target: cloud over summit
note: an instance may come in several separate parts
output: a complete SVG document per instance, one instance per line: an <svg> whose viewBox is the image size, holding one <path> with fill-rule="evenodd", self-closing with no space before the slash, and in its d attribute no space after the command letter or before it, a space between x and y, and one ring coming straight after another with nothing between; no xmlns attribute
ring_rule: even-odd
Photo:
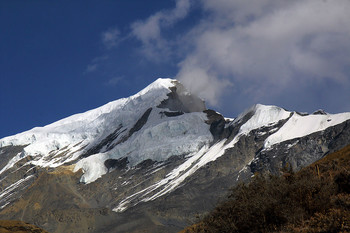
<svg viewBox="0 0 350 233"><path fill-rule="evenodd" d="M131 24L130 36L140 42L140 49L144 57L152 62L166 61L170 60L178 64L178 71L176 78L180 80L194 92L206 99L212 105L217 105L223 93L230 92L232 96L236 96L236 102L239 98L245 100L247 105L258 101L267 102L283 98L286 90L297 93L301 90L307 92L309 88L315 85L323 86L326 81L349 87L350 79L349 69L350 65L350 1L346 0L329 1L313 0L279 0L176 0L174 8L162 10L151 15L147 19L136 21ZM182 30L177 30L176 36L168 35L169 30L175 28L177 24L187 20L192 14L196 14L197 21Z"/></svg>
<svg viewBox="0 0 350 233"><path fill-rule="evenodd" d="M137 21L131 24L131 35L140 41L142 45L142 51L145 56L149 58L154 57L152 58L162 55L167 55L171 52L172 48L169 47L171 43L162 36L162 30L166 29L172 26L180 20L186 17L189 12L191 4L191 0L177 0L176 4L174 9L157 12L145 20Z"/></svg>
<svg viewBox="0 0 350 233"><path fill-rule="evenodd" d="M241 84L249 95L279 94L278 92L290 86L292 82L304 83L320 79L329 79L339 82L349 82L349 75L345 69L350 66L350 42L349 21L350 1L320 1L316 0L300 1L235 1L221 0L215 1L202 1L203 8L208 14L197 27L192 29L192 42L195 48L188 53L179 66L178 78L184 82L193 83L187 79L193 78L187 73L197 69L205 70L206 74L212 74L210 80L216 83L228 82ZM222 90L222 85L211 85L214 99L207 99L215 103ZM203 82L207 82L207 78L203 75ZM264 91L256 92L256 88Z"/></svg>

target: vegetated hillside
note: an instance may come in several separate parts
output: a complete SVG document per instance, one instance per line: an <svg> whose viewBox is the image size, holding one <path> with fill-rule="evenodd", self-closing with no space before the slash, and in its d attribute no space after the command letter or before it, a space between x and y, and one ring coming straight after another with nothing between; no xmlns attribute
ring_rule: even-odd
<svg viewBox="0 0 350 233"><path fill-rule="evenodd" d="M350 144L348 146L335 153L330 154L319 161L307 167L296 173L292 172L288 167L282 170L282 176L264 176L257 174L253 180L248 184L242 184L232 189L228 198L225 202L221 203L210 213L198 223L182 231L182 233L207 232L350 232Z"/></svg>
<svg viewBox="0 0 350 233"><path fill-rule="evenodd" d="M27 232L36 233L48 233L48 232L35 226L21 221L11 220L0 220L0 232L3 233L9 233L13 232L20 233L29 233Z"/></svg>

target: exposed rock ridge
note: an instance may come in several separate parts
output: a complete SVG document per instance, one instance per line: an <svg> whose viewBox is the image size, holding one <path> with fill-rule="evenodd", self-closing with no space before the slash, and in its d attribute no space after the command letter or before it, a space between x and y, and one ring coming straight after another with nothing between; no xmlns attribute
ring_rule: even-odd
<svg viewBox="0 0 350 233"><path fill-rule="evenodd" d="M179 112L189 113L190 112L201 112L205 110L206 110L205 104L203 100L187 91L187 89L180 83L176 81L174 81L175 86L168 88L172 91L168 94L167 93L168 98L162 101L157 107L160 108L167 108L172 111Z"/></svg>

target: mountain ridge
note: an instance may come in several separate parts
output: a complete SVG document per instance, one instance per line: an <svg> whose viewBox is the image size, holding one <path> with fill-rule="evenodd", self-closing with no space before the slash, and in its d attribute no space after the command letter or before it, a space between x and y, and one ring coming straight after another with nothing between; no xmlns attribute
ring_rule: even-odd
<svg viewBox="0 0 350 233"><path fill-rule="evenodd" d="M133 221L132 212L145 221L150 217L158 220L149 224L153 230L173 231L182 229L192 214L197 211L202 213L208 210L209 206L201 206L195 197L203 196L209 205L223 194L227 188L248 180L256 172L276 172L287 163L291 164L295 169L299 169L321 158L326 154L348 143L350 132L350 113L333 114L317 111L313 114L302 114L275 106L256 104L234 119L226 118L217 112L206 108L204 101L192 94L177 80L167 79L158 79L140 92L130 97L114 101L95 109L63 119L41 128L37 128L15 135L0 139L0 155L4 162L0 163L0 216L4 216L28 218L37 225L54 232L58 229L64 229L64 222L54 216L58 208L65 216L71 208L82 207L76 213L75 232L99 232L108 219L111 229L116 230L116 224L126 218L138 226L139 220ZM56 197L45 196L48 200L42 200L41 209L35 209L30 197L42 186L36 182L41 174L47 175L47 183L55 190L61 190L64 195ZM45 219L27 216L18 208L11 208L20 202L20 197L28 198L25 202L34 216L39 213L49 217ZM91 229L78 230L79 218L97 221ZM55 204L60 197L67 201L66 210ZM73 174L61 180L58 176L62 170ZM132 232L131 224L125 226L125 232ZM173 206L168 212L161 206ZM158 213L164 213L168 218L160 218ZM145 207L155 210L151 215ZM192 190L194 195L187 194L185 190ZM107 211L105 215L100 216L99 211ZM94 214L88 215L89 208ZM182 202L187 204L189 208L183 206ZM51 228L42 227L52 224ZM164 222L157 225L157 221Z"/></svg>
<svg viewBox="0 0 350 233"><path fill-rule="evenodd" d="M220 203L207 215L197 223L181 231L181 233L208 232L348 232L350 228L349 202L350 194L349 165L350 167L350 144L345 147L328 155L295 173L289 166L281 169L282 176L265 176L261 174L257 174L248 184L242 184L232 188L224 201Z"/></svg>

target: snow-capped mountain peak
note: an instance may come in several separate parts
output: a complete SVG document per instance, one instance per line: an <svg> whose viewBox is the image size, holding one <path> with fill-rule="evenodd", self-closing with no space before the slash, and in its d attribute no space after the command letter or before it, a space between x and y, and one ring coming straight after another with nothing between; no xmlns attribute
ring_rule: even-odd
<svg viewBox="0 0 350 233"><path fill-rule="evenodd" d="M281 142L297 138L300 138L313 133L322 131L328 128L339 124L349 119L350 119L350 113L330 114L319 114L305 115L301 115L295 112L293 112L290 118L278 131L267 138L265 142L265 147L268 148L275 144L281 143Z"/></svg>
<svg viewBox="0 0 350 233"><path fill-rule="evenodd" d="M89 133L94 134L94 129L102 127L100 126L109 120L109 116L116 112L124 111L127 114L133 113L133 111L140 111L145 110L143 106L156 105L160 104L160 101L166 98L166 96L170 91L170 87L174 86L176 80L168 79L157 79L157 80L136 94L128 98L124 98L113 101L95 109L82 113L76 114L42 127L37 127L27 131L12 136L6 137L0 140L0 147L11 145L23 145L30 144L41 139L41 136L47 138L56 133L59 134L63 134L68 132L73 135L72 138L80 134L83 139L89 137Z"/></svg>
<svg viewBox="0 0 350 233"><path fill-rule="evenodd" d="M248 117L249 119L240 127L240 131L246 133L248 133L253 130L265 126L269 126L278 122L281 120L287 119L291 114L291 112L285 110L279 107L271 105L268 105L256 104L247 110L236 119L235 122L241 122L244 118Z"/></svg>
<svg viewBox="0 0 350 233"><path fill-rule="evenodd" d="M27 163L47 167L54 167L83 158L83 160L77 163L76 170L81 168L86 172L81 181L90 182L95 180L102 174L106 173L107 169L104 165L106 159L117 159L128 156L129 164L134 165L146 159L161 161L171 156L191 153L197 151L212 139L206 120L206 115L202 112L191 112L205 110L204 102L197 97L191 95L178 81L170 79L159 79L154 82L133 96L114 101L93 110L71 116L43 127L38 127L23 133L1 139L0 143L1 147L12 145L26 145L22 153L15 157L1 172L6 170L18 161L30 155L35 158ZM143 154L138 154L141 149Z"/></svg>
<svg viewBox="0 0 350 233"><path fill-rule="evenodd" d="M320 145L311 140L310 148L300 139L316 137L311 135L321 135L329 129L334 127L334 133L342 134L337 125L345 124L350 118L350 113L330 114L320 110L311 115L288 111L277 106L257 104L245 111L236 118L226 118L216 111L207 109L203 100L192 94L178 81L171 79L158 79L135 95L108 103L98 108L68 117L43 127L38 127L19 134L0 139L0 155L7 155L0 162L0 183L3 182L5 188L0 193L4 198L0 200L0 210L13 201L16 195L10 194L16 192L21 193L30 182L36 179L36 170L54 171L68 168L74 174L79 174L79 188L89 190L90 186L99 187L101 182L111 195L109 201L103 200L103 203L116 212L122 212L138 203L151 201L170 193L186 184L196 174L201 174L206 178L214 179L213 176L231 177L235 181L251 177L257 166L276 160L275 164L284 164L289 158L283 156L296 147L309 149L312 153L319 150L318 154L307 155L298 161L296 167L319 158L328 151L330 137L326 132L321 141L328 144ZM207 174L211 169L211 163L214 167L215 174ZM21 175L16 175L19 170Z"/></svg>

